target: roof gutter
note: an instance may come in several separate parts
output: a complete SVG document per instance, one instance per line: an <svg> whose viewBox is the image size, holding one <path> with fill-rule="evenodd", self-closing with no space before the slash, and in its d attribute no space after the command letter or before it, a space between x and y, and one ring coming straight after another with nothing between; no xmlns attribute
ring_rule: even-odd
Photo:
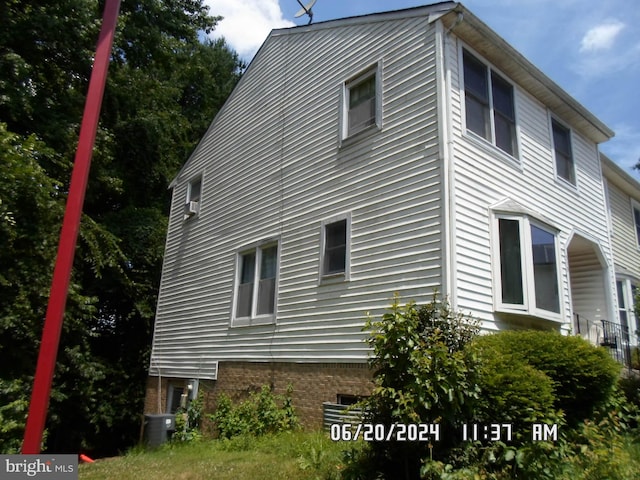
<svg viewBox="0 0 640 480"><path fill-rule="evenodd" d="M614 132L570 95L510 45L501 37L460 3L441 18L445 26L463 41L468 42L476 50L507 75L516 83L542 102L557 115L593 140L597 143L605 142L614 136ZM461 15L465 22L460 22Z"/></svg>

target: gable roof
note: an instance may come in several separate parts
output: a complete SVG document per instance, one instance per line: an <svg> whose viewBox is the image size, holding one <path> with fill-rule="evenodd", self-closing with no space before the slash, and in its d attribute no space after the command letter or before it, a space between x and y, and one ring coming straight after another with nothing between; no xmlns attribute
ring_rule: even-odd
<svg viewBox="0 0 640 480"><path fill-rule="evenodd" d="M446 28L451 31L506 74L516 83L553 110L556 115L597 143L601 143L613 137L615 133L559 86L460 3L452 1L444 1L423 6L336 19L312 24L272 30L255 55L237 84L183 167L170 184L169 189L173 188L183 172L200 149L203 140L215 125L217 118L224 114L230 99L240 90L247 79L251 77L252 67L260 62L267 45L277 37L304 34L321 30L371 23L375 23L417 17L426 17L432 22L440 19Z"/></svg>

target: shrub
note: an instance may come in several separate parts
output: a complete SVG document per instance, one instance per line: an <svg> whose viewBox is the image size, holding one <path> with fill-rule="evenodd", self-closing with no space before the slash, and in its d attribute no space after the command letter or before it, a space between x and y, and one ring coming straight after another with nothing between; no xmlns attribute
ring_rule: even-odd
<svg viewBox="0 0 640 480"><path fill-rule="evenodd" d="M636 346L635 346L631 348L630 353L630 367L636 370L640 370L640 347Z"/></svg>
<svg viewBox="0 0 640 480"><path fill-rule="evenodd" d="M494 348L479 338L471 347L479 361L478 385L481 392L477 408L474 414L474 419L481 423L511 423L514 434L523 438L530 438L531 423L548 422L552 423L558 418L554 403L553 382L547 374L533 367L514 355L502 352Z"/></svg>
<svg viewBox="0 0 640 480"><path fill-rule="evenodd" d="M180 408L176 413L176 430L172 437L172 441L185 442L198 441L202 439L202 435L200 429L200 425L204 404L204 398L202 394L199 394L197 398L191 401L186 409Z"/></svg>
<svg viewBox="0 0 640 480"><path fill-rule="evenodd" d="M452 311L446 301L438 302L436 296L428 305L418 306L412 301L401 307L397 294L390 309L378 322L368 318L365 328L370 331L368 342L374 351L369 363L374 373L374 388L364 405L370 416L368 421L387 424L438 423L441 429L439 450L443 452L455 437L456 426L471 416L472 408L478 397L478 390L475 379L476 365L472 356L464 347L479 331L478 322ZM370 446L371 461L369 465L389 477L398 477L400 471L408 478L418 476L422 460L431 456L426 443L376 442Z"/></svg>
<svg viewBox="0 0 640 480"><path fill-rule="evenodd" d="M490 349L520 360L548 376L553 383L554 404L555 408L563 410L568 423L574 426L583 419L589 418L594 411L608 400L612 393L619 375L620 367L602 347L595 347L582 338L575 336L566 336L553 332L531 331L503 331L495 334L483 336L476 340L481 349Z"/></svg>
<svg viewBox="0 0 640 480"><path fill-rule="evenodd" d="M620 390L623 392L627 402L632 405L634 405L638 408L640 408L640 376L634 375L630 375L620 378L619 383Z"/></svg>
<svg viewBox="0 0 640 480"><path fill-rule="evenodd" d="M418 306L412 302L401 306L397 295L389 312L385 313L379 321L368 318L365 329L370 330L368 342L374 351L369 363L374 373L374 390L368 401L375 415L384 420L391 420L401 423L410 423L455 420L463 411L469 414L473 400L479 395L474 383L475 365L471 357L463 348L480 331L477 322L460 314L453 313L446 301L438 303L435 297L428 305Z"/></svg>
<svg viewBox="0 0 640 480"><path fill-rule="evenodd" d="M260 435L295 429L299 424L291 401L292 388L290 384L285 395L274 395L269 387L265 385L257 392L252 393L248 399L235 406L227 395L221 394L218 398L216 410L210 417L213 421L218 432L218 436L222 438L229 438L239 435Z"/></svg>
<svg viewBox="0 0 640 480"><path fill-rule="evenodd" d="M563 478L571 479L598 480L603 479L632 480L638 478L638 468L637 457L634 462L634 453L631 444L626 437L617 433L615 428L611 429L611 423L618 423L613 414L599 423L587 420L578 428L572 438L574 451L565 458L566 466L570 474Z"/></svg>

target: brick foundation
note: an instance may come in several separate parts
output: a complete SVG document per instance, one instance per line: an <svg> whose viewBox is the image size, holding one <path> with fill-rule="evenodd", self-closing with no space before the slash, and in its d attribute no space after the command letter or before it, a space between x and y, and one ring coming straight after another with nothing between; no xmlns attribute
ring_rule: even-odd
<svg viewBox="0 0 640 480"><path fill-rule="evenodd" d="M293 404L299 419L305 427L314 429L322 427L322 402L337 402L338 395L361 396L369 395L372 389L371 372L366 364L308 363L297 363L275 362L271 363L235 362L220 362L218 369L218 379L214 381L200 381L199 391L205 394L205 412L211 412L215 407L215 400L220 393L225 393L236 401L246 398L250 392L259 390L262 385L271 386L275 394L285 394L289 383L293 386ZM159 388L158 377L149 377L147 383L145 406L145 413L158 413L166 411L168 384L183 385L187 381L183 379L161 379ZM160 406L158 402L158 392L160 388Z"/></svg>

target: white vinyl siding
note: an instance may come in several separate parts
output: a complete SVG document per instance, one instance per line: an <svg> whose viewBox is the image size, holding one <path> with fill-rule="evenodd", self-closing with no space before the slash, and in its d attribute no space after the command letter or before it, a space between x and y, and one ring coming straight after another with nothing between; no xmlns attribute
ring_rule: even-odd
<svg viewBox="0 0 640 480"><path fill-rule="evenodd" d="M461 44L454 38L446 38L446 52L451 78L455 231L454 231L456 283L456 306L465 311L471 311L482 320L485 328L492 330L514 326L493 309L500 303L499 293L493 281L498 273L492 266L498 263L497 250L492 249L492 207L510 198L559 230L556 236L559 261L559 294L561 317L565 332L569 331L572 311L570 282L566 250L572 231L587 232L603 250L604 260L610 267L613 263L608 235L607 212L597 146L580 133L572 132L572 146L577 180L582 190L568 189L556 181L548 108L520 87L514 87L514 102L517 106L517 124L519 144L519 163L511 161L497 149L486 148L475 136L469 135L464 121L465 95ZM615 286L612 269L608 269L605 291L611 291ZM603 306L602 318L612 318L613 307L610 302ZM532 325L527 319L515 320L524 326Z"/></svg>
<svg viewBox="0 0 640 480"><path fill-rule="evenodd" d="M367 313L380 315L390 304L394 292L418 302L427 302L442 283L442 194L436 102L434 28L424 16L390 21L361 23L307 31L285 30L272 32L175 183L151 361L161 367L179 358L182 363L207 367L213 360L366 362L368 350L362 329ZM240 248L275 236L279 237L280 257L276 311L274 323L231 328L232 302ZM356 135L341 145L339 104L345 81L369 70L373 64L384 70L380 83L384 128L371 135ZM321 222L350 211L349 282L318 281L322 253L319 234ZM187 179L201 171L214 171L203 185L208 208L196 223L186 222L183 229L176 225L177 202L184 202ZM357 38L358 49L351 48Z"/></svg>
<svg viewBox="0 0 640 480"><path fill-rule="evenodd" d="M614 252L615 263L635 278L640 279L640 249L638 246L638 237L637 227L634 210L640 209L640 198L636 199L632 198L610 180L607 184L607 189L609 197L609 204L611 215L612 237L612 241Z"/></svg>

